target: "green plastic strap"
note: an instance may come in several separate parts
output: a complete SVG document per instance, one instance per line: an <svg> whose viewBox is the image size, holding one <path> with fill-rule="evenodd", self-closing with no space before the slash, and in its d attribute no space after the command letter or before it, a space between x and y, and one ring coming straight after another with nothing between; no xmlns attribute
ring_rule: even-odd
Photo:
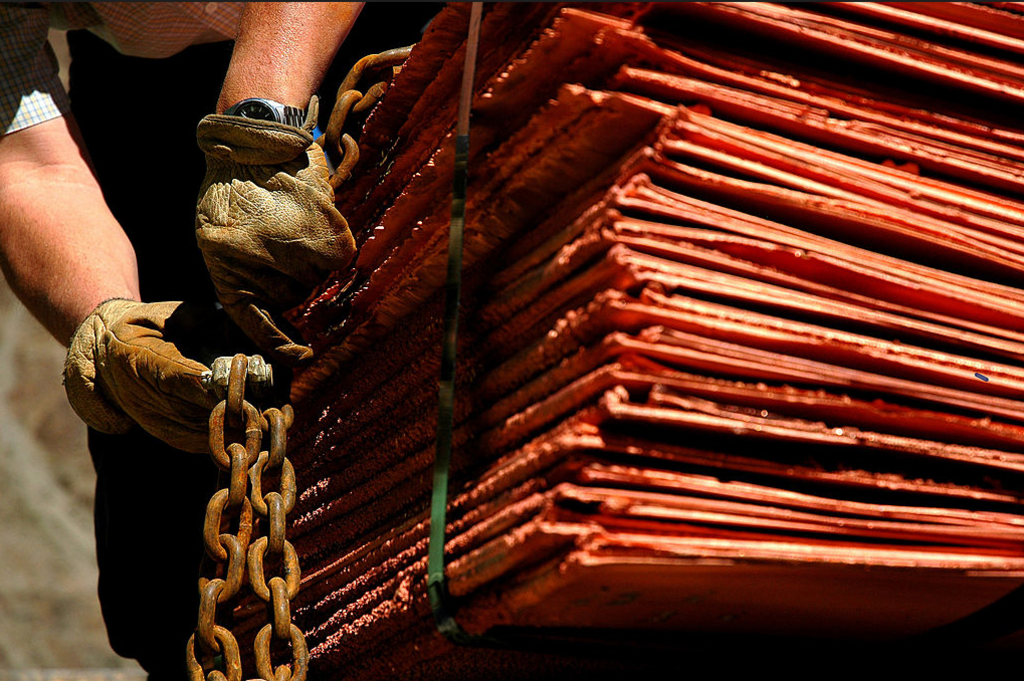
<svg viewBox="0 0 1024 681"><path fill-rule="evenodd" d="M432 490L430 530L428 549L428 594L437 630L458 645L493 644L487 638L468 635L455 621L446 582L444 553L450 464L454 425L454 408L456 364L456 347L461 289L462 258L469 148L469 112L472 94L482 3L474 2L471 11L465 63L459 104L449 242L441 373L439 387L438 427Z"/></svg>
<svg viewBox="0 0 1024 681"><path fill-rule="evenodd" d="M456 141L455 182L449 238L448 266L446 290L444 329L439 397L438 430L432 492L430 533L428 556L428 592L438 631L451 638L465 635L452 617L447 606L448 597L445 573L444 552L448 483L454 423L454 392L456 361L456 345L461 287L461 272L465 201L465 190L469 142L468 136L460 135Z"/></svg>

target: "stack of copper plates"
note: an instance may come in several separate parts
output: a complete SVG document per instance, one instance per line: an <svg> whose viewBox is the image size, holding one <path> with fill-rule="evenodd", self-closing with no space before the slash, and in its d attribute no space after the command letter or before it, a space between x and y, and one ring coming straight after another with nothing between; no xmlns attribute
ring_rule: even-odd
<svg viewBox="0 0 1024 681"><path fill-rule="evenodd" d="M361 163L338 199L361 244L356 274L337 273L293 317L318 350L315 364L297 376L293 456L302 492L292 533L303 562L303 590L294 604L320 678L437 677L493 669L556 669L548 640L648 646L711 634L722 640L758 636L902 642L957 622L1024 585L1024 180L1024 132L1012 125L1024 106L1024 17L1005 3L703 3L555 5L489 4L483 20L474 104L447 555L448 583L460 627L512 651L454 646L436 631L426 594L426 570L456 106L469 7L455 2L439 16L364 127ZM952 629L962 644L989 636L1010 647L1021 621Z"/></svg>

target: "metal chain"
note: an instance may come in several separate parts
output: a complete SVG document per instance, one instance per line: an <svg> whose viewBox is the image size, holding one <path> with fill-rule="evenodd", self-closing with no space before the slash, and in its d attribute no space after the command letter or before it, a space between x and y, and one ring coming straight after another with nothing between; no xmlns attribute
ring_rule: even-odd
<svg viewBox="0 0 1024 681"><path fill-rule="evenodd" d="M187 644L186 659L190 681L243 681L240 647L230 628L231 612L246 582L256 596L267 604L267 622L255 637L254 656L257 674L265 681L305 681L308 670L308 651L303 633L291 620L291 601L298 594L301 574L296 551L286 537L286 516L293 509L297 495L294 469L287 457L287 431L295 418L290 405L261 412L245 398L247 378L251 388L264 388L273 376L260 357L240 355L218 358L206 381L226 394L211 412L209 423L210 454L221 472L222 487L213 495L207 507L203 536L207 559L213 564L212 577L199 578L200 603L197 629ZM291 645L291 666L272 664L271 643L274 639ZM281 574L267 578L265 564L281 565ZM272 475L278 478L276 489L263 493ZM265 535L256 537L260 523L266 525Z"/></svg>
<svg viewBox="0 0 1024 681"><path fill-rule="evenodd" d="M258 356L239 355L216 359L211 371L203 375L204 386L225 394L209 415L210 454L220 470L223 486L212 497L207 507L203 536L212 576L199 579L200 603L197 629L187 644L186 659L190 681L243 681L240 647L230 627L231 613L247 579L252 592L267 605L267 622L254 638L254 658L257 672L263 681L306 681L309 654L302 631L291 622L291 602L298 594L301 574L296 550L286 537L286 518L296 502L295 472L286 455L287 433L295 417L290 405L261 412L245 398L247 382L251 392L262 392L272 380L271 368ZM326 132L315 141L337 162L330 182L335 190L348 179L359 158L358 145L344 129L349 114L367 112L386 92L389 79L410 54L412 46L365 56L354 65L339 88ZM291 645L291 666L272 664L271 643L274 639ZM364 94L354 88L366 74L389 68L390 76L372 85ZM277 488L263 493L269 477L277 476ZM280 565L280 574L267 577L266 565ZM259 523L267 526L264 536L255 537Z"/></svg>
<svg viewBox="0 0 1024 681"><path fill-rule="evenodd" d="M336 190L351 177L351 173L359 158L358 145L352 136L343 132L349 113L365 113L381 98L388 88L388 79L378 81L363 93L354 88L367 73L390 67L392 77L398 70L398 66L406 60L412 49L412 45L365 56L353 65L338 89L335 102L326 131L315 141L335 162L335 170L331 178L332 187Z"/></svg>

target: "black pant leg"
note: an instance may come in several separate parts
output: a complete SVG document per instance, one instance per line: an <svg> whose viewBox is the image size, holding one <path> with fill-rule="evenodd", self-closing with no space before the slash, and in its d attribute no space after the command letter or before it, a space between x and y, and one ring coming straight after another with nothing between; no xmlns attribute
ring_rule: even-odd
<svg viewBox="0 0 1024 681"><path fill-rule="evenodd" d="M185 678L185 645L196 625L199 600L197 582L203 551L201 536L206 503L216 488L217 473L208 456L179 452L138 429L126 435L107 435L89 430L89 445L97 471L95 519L99 573L98 594L111 645L119 655L135 659L156 678Z"/></svg>

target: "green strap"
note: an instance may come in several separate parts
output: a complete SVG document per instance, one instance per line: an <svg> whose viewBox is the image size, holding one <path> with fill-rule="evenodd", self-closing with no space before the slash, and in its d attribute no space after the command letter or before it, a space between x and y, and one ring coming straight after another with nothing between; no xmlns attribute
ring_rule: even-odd
<svg viewBox="0 0 1024 681"><path fill-rule="evenodd" d="M432 488L430 531L428 550L428 595L438 631L454 643L468 645L485 642L483 638L467 635L454 619L446 581L444 552L449 471L454 425L454 396L456 365L456 345L461 288L462 258L469 148L469 113L472 94L482 3L475 1L472 5L458 116L449 242L443 341L439 397L437 443Z"/></svg>
<svg viewBox="0 0 1024 681"><path fill-rule="evenodd" d="M465 202L465 193L469 140L467 135L459 135L456 142L455 180L450 231L446 291L444 329L441 369L437 441L432 493L430 533L428 556L428 592L438 630L449 638L465 636L447 608L448 595L445 574L444 549L449 470L454 424L454 392L456 361L456 344L461 288L461 271Z"/></svg>

